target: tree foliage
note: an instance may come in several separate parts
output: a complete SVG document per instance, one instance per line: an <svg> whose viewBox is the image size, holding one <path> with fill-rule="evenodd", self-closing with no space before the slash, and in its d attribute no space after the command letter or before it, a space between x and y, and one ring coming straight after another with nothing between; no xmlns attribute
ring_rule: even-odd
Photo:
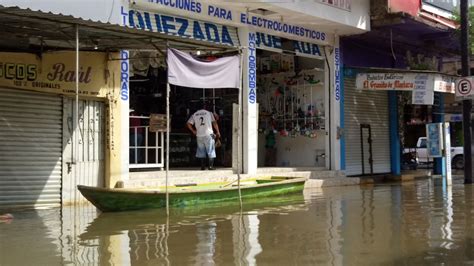
<svg viewBox="0 0 474 266"><path fill-rule="evenodd" d="M473 28L474 22L474 6L470 6L469 8L468 17L469 39L469 44L470 52L472 55L472 51L474 51L474 26ZM456 30L456 35L459 39L460 41L461 33L461 29L460 24L461 26L461 21L459 9L453 12L453 19L459 27Z"/></svg>

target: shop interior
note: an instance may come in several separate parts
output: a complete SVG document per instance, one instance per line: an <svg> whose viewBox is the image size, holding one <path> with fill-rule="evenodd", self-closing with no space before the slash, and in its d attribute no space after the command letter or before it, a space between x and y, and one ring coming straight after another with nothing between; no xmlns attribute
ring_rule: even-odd
<svg viewBox="0 0 474 266"><path fill-rule="evenodd" d="M221 146L216 148L216 159L214 163L216 167L231 167L232 161L232 104L238 103L238 90L234 88L224 89L213 89L191 88L170 85L170 125L171 129L170 136L170 169L195 168L201 164L195 157L196 147L196 139L186 126L188 119L194 112L203 108L204 104L213 112L217 120L221 135ZM130 147L135 146L133 141L137 141L139 147L145 147L143 134L148 134L148 146L153 147L156 143L155 137L150 137L151 133L144 130L148 126L150 114L166 114L166 99L167 71L164 57L154 52L141 52L133 52L130 58L133 74L130 80ZM155 149L137 148L136 150L130 149L130 164L142 164L147 163L153 165L155 159L162 160L160 151ZM193 49L188 51L203 60L212 60L220 56L225 56L233 54L228 52L224 53L220 52ZM133 127L145 127L135 134ZM143 135L139 140L135 140L135 135ZM157 142L161 141L158 137Z"/></svg>
<svg viewBox="0 0 474 266"><path fill-rule="evenodd" d="M325 133L328 92L326 82L326 61L322 58L300 56L295 54L292 41L282 39L283 53L257 49L257 98L259 111L258 150L258 167L326 167L326 148L328 139ZM199 168L200 162L195 158L196 140L186 126L186 122L193 113L202 108L205 103L218 120L221 136L221 146L216 149L215 167L228 168L232 166L232 137L233 104L238 104L238 90L233 88L221 89L188 88L170 85L170 115L171 119L170 148L170 169ZM167 72L164 56L153 52L132 52L130 62L133 74L130 80L130 145L139 147L130 151L130 164L152 163L161 160L163 155L158 150L144 148L145 137L150 147L163 140L153 138L143 130L131 129L148 126L150 114L166 114L166 100ZM217 57L231 54L236 52L221 52L194 49L188 51L204 60L211 60Z"/></svg>
<svg viewBox="0 0 474 266"><path fill-rule="evenodd" d="M265 50L258 50L257 57L258 70L257 79L257 99L259 106L258 167L325 167L326 146L327 138L325 133L326 121L326 104L328 97L325 81L325 60L294 55L293 41L287 40L282 40L283 53L274 52Z"/></svg>

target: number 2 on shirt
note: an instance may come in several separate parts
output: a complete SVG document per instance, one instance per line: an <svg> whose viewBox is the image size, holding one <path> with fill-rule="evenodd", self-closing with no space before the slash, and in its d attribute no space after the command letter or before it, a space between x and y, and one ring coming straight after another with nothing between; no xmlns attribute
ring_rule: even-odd
<svg viewBox="0 0 474 266"><path fill-rule="evenodd" d="M203 116L202 118L201 116L200 119L201 121L200 126L204 126L205 125L204 120Z"/></svg>

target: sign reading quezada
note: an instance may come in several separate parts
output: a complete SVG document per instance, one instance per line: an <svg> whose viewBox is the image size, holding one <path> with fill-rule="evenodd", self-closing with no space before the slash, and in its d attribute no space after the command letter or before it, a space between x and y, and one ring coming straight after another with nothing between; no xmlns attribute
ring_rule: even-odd
<svg viewBox="0 0 474 266"><path fill-rule="evenodd" d="M75 86L76 79L75 62L75 54L72 52L55 52L53 53L45 53L40 57L34 54L22 53L0 53L0 86L60 94L72 95L76 93ZM105 96L105 89L107 85L104 73L106 68L104 63L106 54L100 53L81 53L80 58L79 79L79 94L86 96L99 97Z"/></svg>

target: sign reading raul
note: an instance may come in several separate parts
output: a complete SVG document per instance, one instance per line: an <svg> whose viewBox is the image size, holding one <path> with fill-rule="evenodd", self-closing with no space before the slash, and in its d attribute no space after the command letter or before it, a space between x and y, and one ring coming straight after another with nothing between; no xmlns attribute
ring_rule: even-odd
<svg viewBox="0 0 474 266"><path fill-rule="evenodd" d="M104 75L105 68L106 54L102 53L81 53L79 72L76 73L74 52L56 52L52 53L44 53L41 58L34 54L22 53L0 53L0 86L63 94L76 94L76 75L79 75L79 94L87 96L97 96L104 97L107 85Z"/></svg>

